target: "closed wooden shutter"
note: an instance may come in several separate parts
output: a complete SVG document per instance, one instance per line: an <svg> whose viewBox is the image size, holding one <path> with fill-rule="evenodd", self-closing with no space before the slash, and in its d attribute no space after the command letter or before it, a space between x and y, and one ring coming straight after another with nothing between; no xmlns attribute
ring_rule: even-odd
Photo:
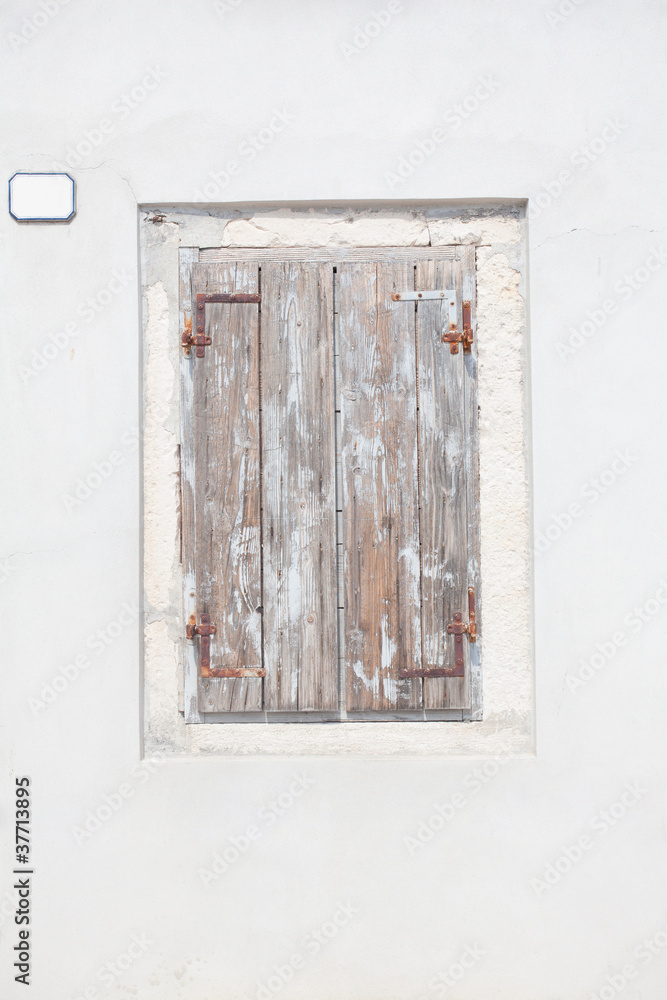
<svg viewBox="0 0 667 1000"><path fill-rule="evenodd" d="M467 623L471 588L479 611L476 353L443 340L454 320L458 332L464 327L463 302L474 316L474 250L450 247L427 258L423 252L384 254L384 259L293 259L265 258L198 262L198 251L181 251L182 328L201 327L209 345L184 349L182 376L182 537L186 614L191 624L213 623L209 664L201 666L204 638L186 644L186 719L302 717L347 719L479 717L479 652L452 622ZM258 296L261 301L215 301L226 295ZM418 300L414 293L446 291L447 297Z"/></svg>
<svg viewBox="0 0 667 1000"><path fill-rule="evenodd" d="M416 363L414 306L392 302L392 291L414 289L414 266L408 262L343 264L338 269L338 341L341 377L340 391L343 506L343 574L345 585L345 628L346 698L348 711L421 707L421 680L398 680L399 664L418 669L421 664L421 647Z"/></svg>
<svg viewBox="0 0 667 1000"><path fill-rule="evenodd" d="M265 708L269 711L330 710L338 708L336 577L334 362L333 357L333 275L331 267L322 264L265 263L262 268L262 362L264 617Z"/></svg>

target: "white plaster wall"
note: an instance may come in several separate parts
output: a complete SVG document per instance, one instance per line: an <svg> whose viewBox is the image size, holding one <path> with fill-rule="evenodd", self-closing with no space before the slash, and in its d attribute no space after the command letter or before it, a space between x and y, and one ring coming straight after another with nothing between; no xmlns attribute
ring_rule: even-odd
<svg viewBox="0 0 667 1000"><path fill-rule="evenodd" d="M519 1000L662 1000L667 979L665 885L665 596L664 463L665 133L663 123L665 3L652 0L562 0L498 0L405 2L367 42L356 32L388 4L364 2L158 0L73 0L33 26L38 0L2 4L4 115L3 171L64 169L69 149L90 135L103 141L75 167L80 211L70 226L21 226L0 215L3 438L3 804L9 806L14 775L31 774L34 792L33 1000L292 998ZM148 771L141 761L140 465L136 434L141 393L137 203L188 204L208 184L218 184L220 203L531 199L529 236L535 526L542 553L536 561L537 756L529 759L196 759L169 760ZM0 991L11 999L26 994L13 980L11 827L4 807L0 883ZM387 178L436 127L442 140L402 182ZM165 79L121 119L123 95L142 82L147 67L159 67ZM240 144L277 120L275 109L293 118L251 161ZM73 503L77 481L108 461L113 471L78 506ZM123 802L89 837L72 834L115 793ZM66 688L40 705L63 669L74 662ZM233 855L232 837L239 857L215 878L214 853ZM150 942L124 970L132 934ZM239 167L227 182L220 173L232 159ZM42 362L52 334L58 350Z"/></svg>

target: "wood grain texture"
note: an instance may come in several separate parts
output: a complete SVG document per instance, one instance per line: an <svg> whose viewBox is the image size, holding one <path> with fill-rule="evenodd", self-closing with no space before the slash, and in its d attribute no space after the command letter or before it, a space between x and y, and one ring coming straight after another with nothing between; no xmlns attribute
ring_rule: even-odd
<svg viewBox="0 0 667 1000"><path fill-rule="evenodd" d="M398 680L399 666L417 670L421 663L419 540L417 488L417 446L414 306L391 302L391 292L414 289L414 267L412 262L340 264L337 275L338 341L340 364L341 453L343 496L345 604L346 705L348 711L421 707L421 679Z"/></svg>
<svg viewBox="0 0 667 1000"><path fill-rule="evenodd" d="M480 494L479 469L479 416L476 311L476 250L474 246L460 247L458 253L462 270L462 299L471 302L473 334L472 353L463 357L463 377L465 424L466 529L467 539L467 585L475 587L476 614L478 637L476 643L469 645L469 670L470 674L469 695L470 721L482 720L482 666L481 661L483 613L482 607Z"/></svg>
<svg viewBox="0 0 667 1000"><path fill-rule="evenodd" d="M416 260L429 259L455 259L459 248L454 246L428 247L334 247L240 248L228 247L200 249L200 262L254 261L261 262L269 260L320 262L329 261L333 264L340 262L367 261L371 262L388 261L403 261L413 265Z"/></svg>
<svg viewBox="0 0 667 1000"><path fill-rule="evenodd" d="M181 482L180 486L181 504L181 537L184 617L183 630L185 635L185 623L197 612L195 522L195 451L196 439L193 426L194 400L194 352L188 357L179 346L181 356L180 369L180 384ZM179 334L192 329L191 273L193 264L199 260L198 248L180 248L179 253ZM193 641L186 641L184 653L184 715L186 723L200 722L198 702L198 648Z"/></svg>
<svg viewBox="0 0 667 1000"><path fill-rule="evenodd" d="M424 668L455 667L455 636L446 634L446 627L456 612L463 612L467 621L466 492L464 392L463 387L463 350L451 355L449 345L442 342L442 334L449 329L448 301L424 300L417 304L417 351L419 403L420 514L422 615L422 655ZM462 267L455 261L421 261L416 264L415 285L417 290L455 289L457 298L457 329L461 329ZM467 637L463 638L466 677L458 678L424 678L424 707L428 709L465 707L468 703L469 691Z"/></svg>
<svg viewBox="0 0 667 1000"><path fill-rule="evenodd" d="M262 265L261 355L262 359L263 498L264 622L265 710L270 711L336 710L338 704L336 560L333 319L333 270L329 264L275 262Z"/></svg>
<svg viewBox="0 0 667 1000"><path fill-rule="evenodd" d="M208 611L217 630L211 641L211 668L260 668L262 663L260 497L260 427L259 310L257 304L206 303L205 328L213 343L206 347L205 358L195 358L193 429L196 442L195 466L197 615ZM262 708L262 678L201 678L199 684L199 708L201 712L254 711ZM250 263L213 265L195 264L192 269L193 300L200 293L258 292L258 265Z"/></svg>
<svg viewBox="0 0 667 1000"><path fill-rule="evenodd" d="M189 325L196 292L255 292L262 285L261 321L256 305L206 304L206 328L214 342L203 359L183 358L181 365L181 489L185 618L208 611L219 629L211 645L211 666L266 667L267 679L202 679L198 677L199 640L185 643L185 721L264 720L266 711L285 711L287 720L318 719L340 707L360 719L415 718L409 713L427 710L431 719L482 718L481 645L464 639L465 678L398 679L398 669L454 665L454 638L444 631L457 610L467 619L467 586L475 586L478 632L481 628L477 366L476 329L472 355L452 355L439 338L448 325L447 307L436 301L392 303L391 291L456 288L459 329L462 299L470 300L475 328L475 248L347 248L237 251L239 259L203 264L196 261L217 254L227 259L231 250L180 249L181 329Z"/></svg>
<svg viewBox="0 0 667 1000"><path fill-rule="evenodd" d="M344 552L343 542L344 536L343 511L343 482L341 458L341 432L340 397L341 379L339 345L340 336L338 328L338 304L337 297L338 291L335 278L334 283L334 372L335 396L336 495L336 529L337 551L337 595L338 625L337 646L339 710L345 713L346 687L345 619Z"/></svg>

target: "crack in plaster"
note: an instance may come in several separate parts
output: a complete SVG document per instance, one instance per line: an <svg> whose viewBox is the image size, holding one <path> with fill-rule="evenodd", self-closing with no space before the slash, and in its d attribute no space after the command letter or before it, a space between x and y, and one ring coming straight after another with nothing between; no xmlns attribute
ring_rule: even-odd
<svg viewBox="0 0 667 1000"><path fill-rule="evenodd" d="M604 238L611 238L622 235L631 230L636 230L646 233L663 233L667 228L667 226L657 229L651 229L633 224L616 231L609 233L604 233L596 232L585 227L575 227L569 230L549 236L532 249L536 250L543 246L548 242L562 238L577 232L586 233L595 237Z"/></svg>

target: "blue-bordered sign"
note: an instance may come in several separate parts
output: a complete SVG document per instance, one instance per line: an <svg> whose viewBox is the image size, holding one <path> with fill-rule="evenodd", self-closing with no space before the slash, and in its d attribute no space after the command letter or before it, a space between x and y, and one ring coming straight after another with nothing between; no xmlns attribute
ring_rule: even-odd
<svg viewBox="0 0 667 1000"><path fill-rule="evenodd" d="M9 179L9 211L13 218L20 222L68 222L74 215L76 210L75 199L75 181L69 174L57 172L43 172L39 173L17 172Z"/></svg>

